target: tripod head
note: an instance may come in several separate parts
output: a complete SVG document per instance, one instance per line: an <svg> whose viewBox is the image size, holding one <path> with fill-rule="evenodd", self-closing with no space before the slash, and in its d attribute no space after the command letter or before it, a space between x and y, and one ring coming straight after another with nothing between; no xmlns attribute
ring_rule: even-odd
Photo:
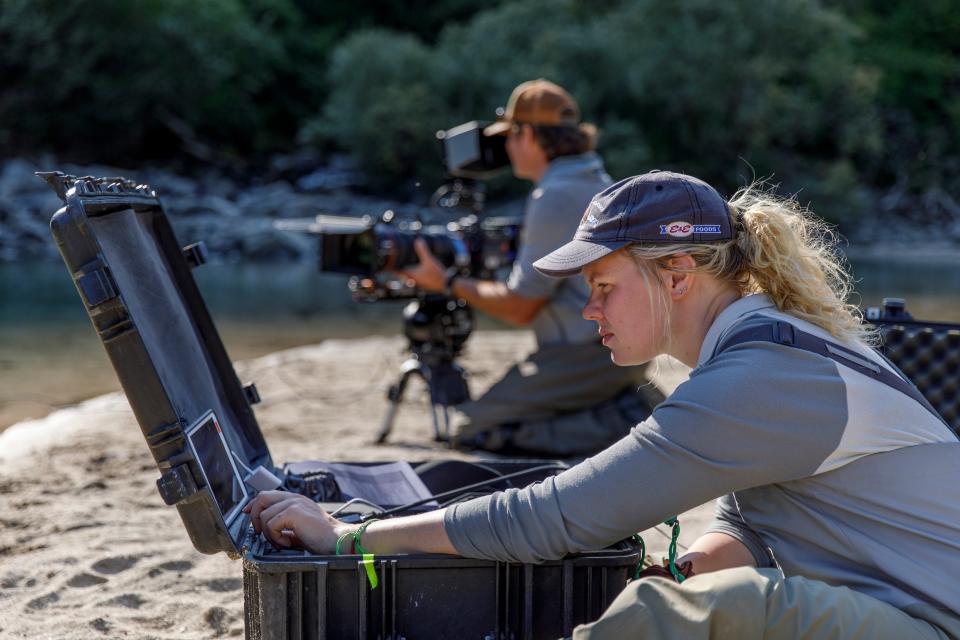
<svg viewBox="0 0 960 640"><path fill-rule="evenodd" d="M474 321L472 309L462 300L453 299L437 294L422 293L404 308L402 315L405 335L408 339L410 350L429 364L446 360L452 361L461 351L473 328Z"/></svg>
<svg viewBox="0 0 960 640"><path fill-rule="evenodd" d="M429 373L426 377L433 403L444 406L456 405L469 399L469 392L463 369L454 363L473 329L474 322L472 309L462 300L448 298L442 295L421 293L403 309L404 333L408 339L410 351Z"/></svg>

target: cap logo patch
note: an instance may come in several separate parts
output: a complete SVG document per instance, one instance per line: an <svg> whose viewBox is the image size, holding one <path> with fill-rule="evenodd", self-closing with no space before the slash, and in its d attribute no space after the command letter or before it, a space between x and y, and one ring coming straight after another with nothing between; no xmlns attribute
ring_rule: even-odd
<svg viewBox="0 0 960 640"><path fill-rule="evenodd" d="M674 237L687 237L693 233L693 224L683 221L675 221L667 224L660 225L660 235L668 235Z"/></svg>
<svg viewBox="0 0 960 640"><path fill-rule="evenodd" d="M694 233L705 234L718 234L722 233L721 225L714 224L704 225L693 225L689 223L680 221L672 222L671 223L659 226L661 235L669 235L673 237L686 237Z"/></svg>

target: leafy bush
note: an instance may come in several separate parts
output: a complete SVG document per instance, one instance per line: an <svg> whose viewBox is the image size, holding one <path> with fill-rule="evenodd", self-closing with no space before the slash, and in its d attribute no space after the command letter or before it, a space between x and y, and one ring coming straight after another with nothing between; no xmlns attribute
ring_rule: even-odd
<svg viewBox="0 0 960 640"><path fill-rule="evenodd" d="M338 48L331 77L331 100L317 130L329 132L363 164L401 179L423 177L425 156L416 146L416 132L430 139L431 130L467 119L490 117L519 81L544 76L561 83L577 97L585 116L601 126L601 147L611 172L618 177L662 166L693 172L732 190L752 168L761 176L797 169L804 180L836 184L837 166L877 155L881 143L872 104L878 75L855 61L856 28L841 15L811 0L732 0L723 4L707 0L633 0L598 4L574 1L524 0L483 12L466 24L447 26L433 49L412 38L380 31L353 37ZM389 117L390 108L407 116Z"/></svg>
<svg viewBox="0 0 960 640"><path fill-rule="evenodd" d="M0 0L0 67L6 71L0 95L0 150L6 155L52 150L65 159L120 164L189 154L226 162L313 141L324 150L346 150L380 188L395 189L441 179L435 131L469 119L490 119L517 83L537 76L553 79L574 93L586 118L601 126L600 150L615 178L660 166L696 173L730 191L752 177L771 177L834 219L846 219L874 205L906 209L922 199L949 213L960 186L960 21L954 0L838 0L830 4L812 0L537 0L443 0L439 2L388 0L359 10L348 0L310 3L299 0L77 0ZM867 197L862 185L888 195Z"/></svg>
<svg viewBox="0 0 960 640"><path fill-rule="evenodd" d="M613 49L616 67L623 71L619 101L640 125L656 163L687 170L731 191L754 176L772 176L788 191L802 190L800 196L817 194L815 209L835 220L844 217L853 202L840 188L847 184L828 177L838 175L835 165L877 155L881 144L872 102L876 89L876 73L856 62L854 46L859 33L847 19L811 0L736 0L728 2L647 0L622 7L604 18L601 30L615 41L632 45Z"/></svg>
<svg viewBox="0 0 960 640"><path fill-rule="evenodd" d="M104 160L112 155L144 157L168 155L185 137L201 153L202 140L219 141L227 151L242 152L267 146L282 128L267 126L285 118L275 90L291 81L308 96L316 94L324 79L318 74L300 74L295 57L311 50L307 33L295 38L288 33L299 29L298 13L291 0L265 0L247 3L236 0L207 0L198 3L187 0L91 0L67 3L3 0L0 10L0 67L5 68L5 88L0 95L0 143L11 149L45 147L60 150L83 150ZM306 115L294 108L295 117Z"/></svg>
<svg viewBox="0 0 960 640"><path fill-rule="evenodd" d="M358 32L346 40L335 52L330 69L330 83L333 88L322 117L308 126L308 137L330 139L349 151L376 183L382 185L396 184L405 178L415 177L428 178L437 176L440 168L438 144L434 135L444 117L444 105L433 85L435 78L435 60L428 48L413 36L380 30Z"/></svg>
<svg viewBox="0 0 960 640"><path fill-rule="evenodd" d="M928 0L920 3L903 0L847 0L845 10L866 34L858 46L860 59L880 70L881 76L876 102L885 132L885 153L861 174L873 185L901 193L895 200L911 202L901 196L908 194L919 196L925 191L952 192L955 198L960 197L960 50L960 14L953 0Z"/></svg>

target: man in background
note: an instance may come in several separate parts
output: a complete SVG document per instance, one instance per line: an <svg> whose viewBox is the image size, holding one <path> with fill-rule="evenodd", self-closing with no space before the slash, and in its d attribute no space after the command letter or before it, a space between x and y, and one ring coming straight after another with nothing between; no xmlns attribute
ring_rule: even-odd
<svg viewBox="0 0 960 640"><path fill-rule="evenodd" d="M596 325L580 317L590 289L581 278L551 279L533 270L532 263L565 243L573 236L592 197L612 182L595 151L596 127L582 122L578 105L562 87L541 78L516 86L500 119L483 131L485 136L506 136L506 148L514 175L536 185L526 202L519 252L506 282L468 278L446 270L421 240L416 243L420 264L404 272L421 288L461 298L474 308L508 323L533 328L539 348L512 368L479 399L458 406L459 414L454 421L453 446L466 449L481 449L515 455L581 455L597 451L624 436L632 426L646 418L663 396L645 380L643 368L621 368L612 363L608 350L601 345Z"/></svg>

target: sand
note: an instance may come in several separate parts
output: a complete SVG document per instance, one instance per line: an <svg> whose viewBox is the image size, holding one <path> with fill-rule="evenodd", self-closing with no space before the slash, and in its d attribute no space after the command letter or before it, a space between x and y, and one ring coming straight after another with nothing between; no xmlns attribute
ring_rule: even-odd
<svg viewBox="0 0 960 640"><path fill-rule="evenodd" d="M154 485L158 472L124 396L116 391L55 412L45 418L16 424L0 435L0 638L205 638L243 636L241 565L222 554L210 556L195 552L174 508L164 505ZM309 459L348 460L420 460L470 456L452 452L432 442L427 397L421 383L411 383L388 445L371 444L386 406L385 389L393 381L404 358L404 341L400 337L331 342L283 351L236 364L242 381L255 381L263 400L255 410L275 462ZM471 385L475 395L491 383L518 355L533 348L532 336L524 332L480 332L471 338L463 363L471 373ZM706 505L681 516L683 547L702 531L712 510ZM682 367L667 365L658 372L657 385L668 392L687 375ZM666 527L644 533L649 550L656 557L666 552Z"/></svg>

